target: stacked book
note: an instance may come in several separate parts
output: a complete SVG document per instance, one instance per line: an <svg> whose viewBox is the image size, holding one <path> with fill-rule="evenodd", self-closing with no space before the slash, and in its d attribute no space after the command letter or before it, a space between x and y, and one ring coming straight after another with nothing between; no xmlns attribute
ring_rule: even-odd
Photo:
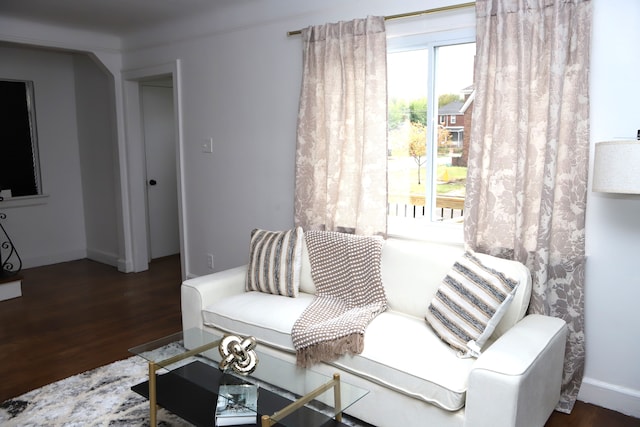
<svg viewBox="0 0 640 427"><path fill-rule="evenodd" d="M221 384L219 388L218 397L216 408L215 426L229 426L251 424L256 425L257 413L257 405L258 393L257 386L253 384Z"/></svg>

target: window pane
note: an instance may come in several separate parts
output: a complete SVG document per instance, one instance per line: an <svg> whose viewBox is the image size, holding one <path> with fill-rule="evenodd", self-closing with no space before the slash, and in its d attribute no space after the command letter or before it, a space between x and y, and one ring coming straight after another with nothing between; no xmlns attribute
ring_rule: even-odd
<svg viewBox="0 0 640 427"><path fill-rule="evenodd" d="M388 124L389 156L388 165L389 187L389 216L405 218L413 220L422 218L432 221L452 220L460 222L465 193L466 175L467 144L471 120L472 104L466 102L472 91L475 43L465 43L388 54L388 67L389 119ZM437 104L434 109L429 106L430 100ZM430 67L429 61L432 57L434 66Z"/></svg>
<svg viewBox="0 0 640 427"><path fill-rule="evenodd" d="M438 116L442 119L439 123L437 143L436 196L436 216L446 220L460 215L464 201L467 169L468 147L468 140L471 122L472 103L467 101L473 90L473 67L475 52L475 43L460 44L436 47L436 64L435 89L438 102Z"/></svg>
<svg viewBox="0 0 640 427"><path fill-rule="evenodd" d="M389 202L389 215L400 216L413 215L415 209L417 215L423 216L425 206L426 164L428 78L427 80L428 49L388 54L388 97L389 101L388 112L388 132L389 154L388 160Z"/></svg>

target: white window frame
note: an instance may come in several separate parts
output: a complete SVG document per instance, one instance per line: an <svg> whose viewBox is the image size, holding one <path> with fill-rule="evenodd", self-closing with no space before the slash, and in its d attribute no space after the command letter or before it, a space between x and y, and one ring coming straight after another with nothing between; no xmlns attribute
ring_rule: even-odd
<svg viewBox="0 0 640 427"><path fill-rule="evenodd" d="M459 44L476 42L475 21L475 11L462 10L458 15L459 21L458 29L424 32L425 23L419 24L414 23L397 27L387 24L387 53L394 53L412 50L425 49L428 53L428 106L437 106L437 95L435 91L435 68L437 47ZM425 201L425 208L430 214L425 219L388 216L389 237L408 238L413 238L459 244L463 244L462 224L438 221L433 221L431 216L435 209L436 197L435 186L429 185L426 190ZM427 152L436 153L437 132L439 120L437 109L429 108L429 116L427 120L430 125L427 134ZM436 178L436 156L432 156L427 159L426 166L426 174L432 184ZM422 28L424 31L410 29L412 25Z"/></svg>

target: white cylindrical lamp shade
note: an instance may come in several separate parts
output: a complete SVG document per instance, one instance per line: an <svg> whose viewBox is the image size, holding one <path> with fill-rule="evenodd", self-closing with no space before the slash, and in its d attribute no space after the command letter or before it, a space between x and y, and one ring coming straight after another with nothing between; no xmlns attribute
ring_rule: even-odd
<svg viewBox="0 0 640 427"><path fill-rule="evenodd" d="M634 140L620 140L601 142L595 144L594 163L592 186L592 190L598 192L628 194L640 194L640 141Z"/></svg>

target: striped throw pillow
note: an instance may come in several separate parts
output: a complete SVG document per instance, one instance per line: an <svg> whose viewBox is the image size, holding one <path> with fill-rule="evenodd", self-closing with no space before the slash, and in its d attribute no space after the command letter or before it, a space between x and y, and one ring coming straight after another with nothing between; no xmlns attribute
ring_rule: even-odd
<svg viewBox="0 0 640 427"><path fill-rule="evenodd" d="M435 296L431 302L425 317L427 321L441 339L462 352L464 356L478 357L481 349L491 335L510 304L519 283L501 273L486 266L470 252L466 253L458 259L443 280Z"/></svg>
<svg viewBox="0 0 640 427"><path fill-rule="evenodd" d="M256 291L291 297L297 297L299 288L303 237L303 231L300 226L287 231L269 231L258 229L254 229L251 234L250 249L250 257L246 281L246 291Z"/></svg>

